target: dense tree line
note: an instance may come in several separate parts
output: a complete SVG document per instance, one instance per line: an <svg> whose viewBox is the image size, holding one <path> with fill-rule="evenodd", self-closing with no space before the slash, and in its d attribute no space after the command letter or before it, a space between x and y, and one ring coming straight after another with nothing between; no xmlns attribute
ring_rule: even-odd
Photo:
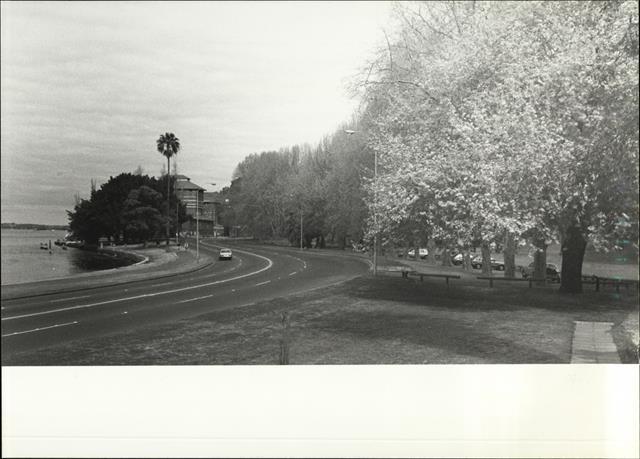
<svg viewBox="0 0 640 459"><path fill-rule="evenodd" d="M176 193L171 193L167 201L167 188L173 189L173 177L165 175L158 179L147 175L124 173L112 178L98 189L92 186L90 200L81 199L75 206L74 211L67 211L69 219L69 227L74 236L90 244L97 244L99 238L106 237L116 243L136 243L160 238L169 212L169 220L173 233L178 226L175 212L170 211L176 209ZM179 221L185 220L185 206L179 206Z"/></svg>
<svg viewBox="0 0 640 459"><path fill-rule="evenodd" d="M367 150L362 137L350 136L345 132L350 126L345 125L316 146L300 145L248 156L235 170L232 185L221 192L225 203L221 218L224 224L241 226L256 238L263 239L285 238L298 247L302 236L302 244L308 248L313 244L321 248L329 243L343 248L353 241L359 241L363 238L367 213L365 200L364 181L371 173L371 153Z"/></svg>

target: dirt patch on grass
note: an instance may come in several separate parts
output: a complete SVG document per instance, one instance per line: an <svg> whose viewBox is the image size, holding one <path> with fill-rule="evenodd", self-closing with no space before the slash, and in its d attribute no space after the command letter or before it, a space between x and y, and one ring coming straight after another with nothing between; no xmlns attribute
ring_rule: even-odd
<svg viewBox="0 0 640 459"><path fill-rule="evenodd" d="M616 329L637 331L637 325L628 321L629 314L637 313L637 296L627 296L589 293L577 296L564 296L549 288L529 289L520 285L492 289L461 281L449 288L441 280L413 282L396 277L363 277L329 288L228 310L222 310L169 325L149 327L93 340L83 340L25 355L16 355L11 359L22 364L89 365L147 365L278 364L282 334L281 314L286 311L290 316L289 341L290 364L407 364L570 363L571 345L575 320L612 321Z"/></svg>

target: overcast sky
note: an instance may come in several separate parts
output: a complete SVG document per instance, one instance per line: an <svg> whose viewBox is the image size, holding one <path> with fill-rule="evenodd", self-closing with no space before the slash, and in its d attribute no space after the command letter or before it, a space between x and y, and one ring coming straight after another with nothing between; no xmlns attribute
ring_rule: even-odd
<svg viewBox="0 0 640 459"><path fill-rule="evenodd" d="M76 192L88 199L91 178L101 184L120 172L132 172L140 165L146 174L158 176L167 160L157 152L155 142L161 133L173 131L183 144L177 158L179 172L212 191L229 184L235 166L248 154L306 142L314 144L350 117L359 102L349 97L347 85L385 38L381 30L387 27L391 4L384 2L125 2L55 2L51 3L1 2L1 190L2 222L67 224L66 209L72 210Z"/></svg>

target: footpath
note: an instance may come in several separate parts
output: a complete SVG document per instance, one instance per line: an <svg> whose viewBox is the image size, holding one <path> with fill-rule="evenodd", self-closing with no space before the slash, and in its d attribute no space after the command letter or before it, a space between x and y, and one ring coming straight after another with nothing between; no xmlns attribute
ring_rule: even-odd
<svg viewBox="0 0 640 459"><path fill-rule="evenodd" d="M575 321L575 328L572 345L572 351L571 364L606 363L615 364L620 362L619 356L611 334L613 323L609 322Z"/></svg>
<svg viewBox="0 0 640 459"><path fill-rule="evenodd" d="M116 250L139 256L142 261L125 267L82 273L73 276L26 283L2 285L1 290L1 296L2 300L55 293L71 292L91 288L124 284L136 281L166 277L200 270L212 264L213 260L210 256L200 253L200 258L197 262L194 250L185 250L177 246L145 248L141 246L131 246L124 248L118 247Z"/></svg>

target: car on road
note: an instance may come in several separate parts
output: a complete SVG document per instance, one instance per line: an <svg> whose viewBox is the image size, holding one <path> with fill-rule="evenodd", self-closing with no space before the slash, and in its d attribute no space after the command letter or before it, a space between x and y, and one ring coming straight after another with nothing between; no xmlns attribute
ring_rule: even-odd
<svg viewBox="0 0 640 459"><path fill-rule="evenodd" d="M419 255L421 259L426 259L428 255L428 250L425 248L419 248ZM413 258L415 258L415 249L412 249L407 252L408 257Z"/></svg>
<svg viewBox="0 0 640 459"><path fill-rule="evenodd" d="M547 263L546 268L546 280L550 282L560 282L560 271L557 265L551 263ZM531 262L526 268L522 268L522 277L526 279L534 276L535 268L535 262Z"/></svg>
<svg viewBox="0 0 640 459"><path fill-rule="evenodd" d="M457 253L456 255L452 256L451 260L453 265L462 265L463 263L463 254L461 253Z"/></svg>
<svg viewBox="0 0 640 459"><path fill-rule="evenodd" d="M219 260L231 260L232 258L232 251L229 249L224 248L220 250L219 255Z"/></svg>

